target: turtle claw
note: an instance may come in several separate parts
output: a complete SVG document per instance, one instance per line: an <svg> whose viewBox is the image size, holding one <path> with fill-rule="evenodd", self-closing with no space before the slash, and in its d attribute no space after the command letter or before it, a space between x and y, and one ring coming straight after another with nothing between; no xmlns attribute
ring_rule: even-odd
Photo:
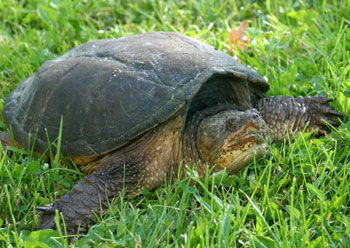
<svg viewBox="0 0 350 248"><path fill-rule="evenodd" d="M332 117L342 117L343 115L342 113L335 110L330 106L325 104L323 104L318 107L324 115L328 115Z"/></svg>
<svg viewBox="0 0 350 248"><path fill-rule="evenodd" d="M40 212L38 229L40 230L45 229L51 229L55 230L57 229L56 218L55 220L56 213L56 209L61 215L61 211L52 204L49 205L35 208ZM73 226L69 225L69 223L66 223L62 222L62 218L60 216L61 222L61 230L65 230L68 234L76 234L78 230Z"/></svg>
<svg viewBox="0 0 350 248"><path fill-rule="evenodd" d="M330 125L335 127L339 126L339 122L336 121L330 118L325 117L320 120L326 125Z"/></svg>
<svg viewBox="0 0 350 248"><path fill-rule="evenodd" d="M309 103L310 109L310 123L309 129L316 130L316 135L324 135L328 132L330 131L330 126L337 127L340 125L340 121L336 118L339 118L343 116L343 113L337 111L327 104L331 102L335 99L331 98L319 97L313 97Z"/></svg>
<svg viewBox="0 0 350 248"><path fill-rule="evenodd" d="M41 212L39 219L39 224L38 229L54 229L56 228L55 217L55 209L52 204L49 205L41 207L37 207L36 209Z"/></svg>
<svg viewBox="0 0 350 248"><path fill-rule="evenodd" d="M342 117L345 115L343 113L336 111L332 109L330 109L328 113L338 117Z"/></svg>
<svg viewBox="0 0 350 248"><path fill-rule="evenodd" d="M315 97L315 99L314 97L315 101L321 104L327 104L334 101L334 98L320 97Z"/></svg>
<svg viewBox="0 0 350 248"><path fill-rule="evenodd" d="M52 204L49 205L47 205L42 207L38 207L35 209L41 212L47 212L45 213L50 212L55 212Z"/></svg>

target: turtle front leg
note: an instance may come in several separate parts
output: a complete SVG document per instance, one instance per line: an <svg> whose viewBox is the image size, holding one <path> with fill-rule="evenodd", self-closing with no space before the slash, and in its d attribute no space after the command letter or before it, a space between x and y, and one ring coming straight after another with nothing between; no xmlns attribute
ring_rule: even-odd
<svg viewBox="0 0 350 248"><path fill-rule="evenodd" d="M332 99L321 97L296 97L298 98L291 97L274 96L270 97L266 97L259 100L254 106L261 114L262 117L265 121L272 131L272 138L275 140L284 140L288 133L294 133L303 130L305 127L308 130L315 130L317 135L324 135L328 130L328 124L335 126L339 126L339 123L335 119L335 117L341 117L342 113L335 111L328 103L332 101Z"/></svg>
<svg viewBox="0 0 350 248"><path fill-rule="evenodd" d="M126 194L132 194L137 192L140 179L140 169L142 166L138 163L124 165L124 164L119 165L112 162L109 164L107 160L107 165L103 166L92 174L87 176L80 182L74 186L72 190L57 200L52 204L45 207L38 208L41 213L39 220L39 229L56 229L55 218L55 210L58 210L63 216L67 232L73 234L79 232L86 232L89 226L95 223L95 214L99 215L105 210L108 205L108 200L113 198L125 188Z"/></svg>

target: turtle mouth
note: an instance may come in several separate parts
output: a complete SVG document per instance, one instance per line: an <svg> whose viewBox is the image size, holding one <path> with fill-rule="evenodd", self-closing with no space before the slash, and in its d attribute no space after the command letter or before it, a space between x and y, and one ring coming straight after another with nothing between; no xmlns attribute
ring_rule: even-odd
<svg viewBox="0 0 350 248"><path fill-rule="evenodd" d="M258 145L262 143L263 141L260 135L256 134L249 134L234 142L226 147L232 150L236 150L241 148L247 146L247 144L256 144Z"/></svg>
<svg viewBox="0 0 350 248"><path fill-rule="evenodd" d="M265 141L265 139L261 132L256 132L245 135L232 143L227 144L227 143L222 146L218 153L218 156L214 162L217 170L226 169L231 173L235 173L247 165L256 157L260 157L266 153L268 147Z"/></svg>
<svg viewBox="0 0 350 248"><path fill-rule="evenodd" d="M236 150L245 151L253 146L262 145L260 144L265 144L265 134L260 131L254 131L256 132L251 132L240 137L238 137L230 138L230 141L226 142L221 148L225 151L231 151Z"/></svg>
<svg viewBox="0 0 350 248"><path fill-rule="evenodd" d="M242 147L246 146L246 144L254 144L258 145L264 143L269 135L269 129L268 129L266 124L263 119L260 118L255 120L250 120L248 121L232 135L229 138L227 144L228 142L227 148L232 149L238 149Z"/></svg>
<svg viewBox="0 0 350 248"><path fill-rule="evenodd" d="M249 118L236 132L227 137L220 149L214 163L220 168L224 168L228 169L232 174L247 165L256 156L260 156L266 153L267 149L267 139L269 136L269 130L266 124L262 118L257 118L253 120Z"/></svg>

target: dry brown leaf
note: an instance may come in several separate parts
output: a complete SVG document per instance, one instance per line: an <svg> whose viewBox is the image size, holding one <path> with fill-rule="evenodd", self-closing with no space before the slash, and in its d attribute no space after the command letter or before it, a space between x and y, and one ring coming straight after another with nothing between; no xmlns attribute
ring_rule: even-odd
<svg viewBox="0 0 350 248"><path fill-rule="evenodd" d="M249 20L244 20L239 26L230 30L228 34L229 39L228 46L231 51L237 50L237 48L241 49L242 50L246 50L250 41L250 40L246 35L246 30L249 24Z"/></svg>

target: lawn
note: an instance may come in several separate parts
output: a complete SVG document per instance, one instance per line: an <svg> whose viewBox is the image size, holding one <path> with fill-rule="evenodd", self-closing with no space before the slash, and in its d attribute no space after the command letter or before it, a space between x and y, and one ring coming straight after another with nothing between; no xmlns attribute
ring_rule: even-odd
<svg viewBox="0 0 350 248"><path fill-rule="evenodd" d="M350 247L350 120L350 0L285 1L281 0L255 1L206 0L168 1L144 0L132 1L54 0L50 1L30 0L26 1L2 0L0 4L0 112L6 97L21 81L35 72L43 62L61 55L73 47L91 40L125 36L151 31L177 31L206 42L248 64L267 78L271 86L270 95L324 95L335 99L331 106L345 114L341 126L325 137L313 139L311 133L304 133L285 143L269 145L270 155L255 161L236 175L230 176L225 173L199 178L190 170L185 178L153 191L144 191L142 195L128 200L124 197L119 197L113 201L107 213L99 218L97 222L86 235L80 237L72 246L79 247L293 247ZM69 190L84 175L66 159L56 159L48 166L44 159L21 149L14 149L11 159L0 149L0 247L60 247L69 245L63 231L35 231L38 220L37 206L48 204ZM250 19L246 34L250 39L246 50L230 49L227 44L229 30ZM6 125L0 116L0 130L6 130Z"/></svg>

